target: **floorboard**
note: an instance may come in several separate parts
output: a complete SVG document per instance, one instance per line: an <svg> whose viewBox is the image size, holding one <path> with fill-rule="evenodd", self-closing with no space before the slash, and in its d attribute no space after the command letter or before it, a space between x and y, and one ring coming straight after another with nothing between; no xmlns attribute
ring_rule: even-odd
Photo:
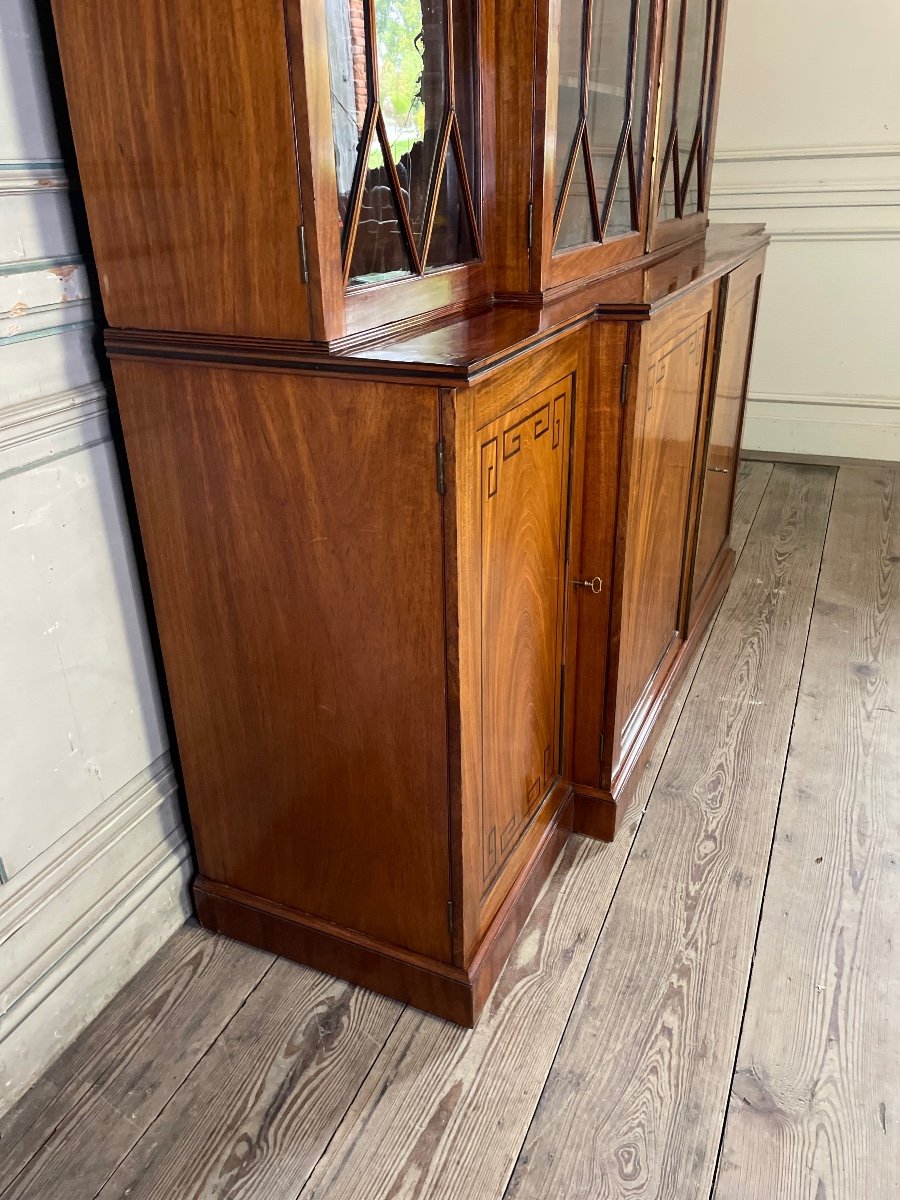
<svg viewBox="0 0 900 1200"><path fill-rule="evenodd" d="M102 1190L100 1200L183 1200L294 1200L404 1009L400 1003L284 960L278 960L177 1094Z"/></svg>
<svg viewBox="0 0 900 1200"><path fill-rule="evenodd" d="M273 956L205 932L192 922L180 929L0 1123L0 1197L4 1200L79 1200L95 1196L116 1166L182 1083L274 961Z"/></svg>
<svg viewBox="0 0 900 1200"><path fill-rule="evenodd" d="M506 1194L509 1200L599 1200L640 1197L685 1200L709 1194L727 1099L782 776L835 477L829 468L775 467L736 574L721 609L572 1016Z"/></svg>
<svg viewBox="0 0 900 1200"><path fill-rule="evenodd" d="M474 1032L188 925L144 970L0 1124L0 1200L429 1200L711 1200L777 1200L884 1200L900 1193L900 986L887 973L900 922L900 815L892 810L900 766L900 468L840 469L811 467L754 461L741 465L734 513L735 579L680 689L615 843L570 839Z"/></svg>
<svg viewBox="0 0 900 1200"><path fill-rule="evenodd" d="M616 841L611 846L572 837L559 867L547 884L474 1032L461 1030L410 1009L404 1013L385 1049L303 1193L303 1200L358 1200L387 1197L409 1200L478 1200L500 1196L510 1174L575 999L593 947L602 928L639 823L703 654L701 648L680 690ZM769 464L753 464L740 476L732 543L740 555L772 470Z"/></svg>
<svg viewBox="0 0 900 1200"><path fill-rule="evenodd" d="M900 538L900 468L841 468L836 488L797 710L716 1191L716 1200L825 1200L883 1200L900 1195L900 982L896 958L900 937Z"/></svg>
<svg viewBox="0 0 900 1200"><path fill-rule="evenodd" d="M743 547L771 477L774 464L757 461L741 462L736 491L732 520L731 541L733 547L739 555Z"/></svg>

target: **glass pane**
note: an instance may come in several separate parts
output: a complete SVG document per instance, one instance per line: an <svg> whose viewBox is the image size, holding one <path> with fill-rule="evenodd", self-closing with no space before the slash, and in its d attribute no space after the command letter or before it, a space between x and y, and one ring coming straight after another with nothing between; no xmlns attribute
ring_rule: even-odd
<svg viewBox="0 0 900 1200"><path fill-rule="evenodd" d="M583 151L579 149L576 159L573 177L563 213L556 245L557 250L580 245L596 240L596 234L593 223L590 204L586 169Z"/></svg>
<svg viewBox="0 0 900 1200"><path fill-rule="evenodd" d="M556 203L558 205L581 114L582 84L582 71L584 55L584 0L561 0L561 12L558 32L559 58L558 104L554 179Z"/></svg>
<svg viewBox="0 0 900 1200"><path fill-rule="evenodd" d="M646 135L649 106L648 82L650 65L649 58L650 51L649 40L650 18L652 5L651 0L636 0L641 5L638 17L638 39L633 96L633 136L637 173L637 187L640 192L641 180L641 167L644 160L643 153L644 140Z"/></svg>
<svg viewBox="0 0 900 1200"><path fill-rule="evenodd" d="M631 154L626 153L619 176L609 218L606 229L606 237L610 238L630 232L636 227L633 219L630 184L631 166Z"/></svg>
<svg viewBox="0 0 900 1200"><path fill-rule="evenodd" d="M666 174L661 192L658 218L660 222L673 219L677 216L675 200L674 173L674 165L670 161Z"/></svg>
<svg viewBox="0 0 900 1200"><path fill-rule="evenodd" d="M372 142L363 183L363 191L357 231L351 260L350 281L357 284L379 281L411 273L412 268L401 226L401 220L384 157L384 149L375 137Z"/></svg>
<svg viewBox="0 0 900 1200"><path fill-rule="evenodd" d="M631 60L632 5L621 0L594 0L593 10L590 61L588 76L588 130L598 207L603 212L615 166L622 133L628 113L629 101L628 89Z"/></svg>
<svg viewBox="0 0 900 1200"><path fill-rule="evenodd" d="M478 118L478 108L472 73L472 59L466 57L465 48L474 46L476 42L474 27L476 5L468 0L456 0L452 5L454 48L454 99L457 121L460 131L466 166L466 171L475 207L476 217L480 218L480 182L478 157L475 152L478 142L477 128Z"/></svg>
<svg viewBox="0 0 900 1200"><path fill-rule="evenodd" d="M660 188L658 220L663 221L676 217L674 178L674 155L670 155L666 161L666 149L669 143L674 120L674 92L677 70L678 45L680 14L679 6L673 3L669 6L664 48L659 131L659 153L663 161L664 177Z"/></svg>
<svg viewBox="0 0 900 1200"><path fill-rule="evenodd" d="M365 39L362 9L352 11L345 0L325 0L329 32L328 49L334 147L340 219L345 222L356 167L361 149L360 142L364 129L369 97L365 51Z"/></svg>
<svg viewBox="0 0 900 1200"><path fill-rule="evenodd" d="M354 283L369 283L407 274L417 269L407 243L406 227L420 257L429 220L429 203L440 202L441 237L432 246L438 257L430 266L471 260L475 238L468 222L454 224L454 207L462 194L457 173L464 171L477 204L477 188L473 183L477 152L477 125L475 29L471 6L460 0L461 17L454 15L455 81L449 79L449 0L325 0L328 20L328 45L339 208L343 222L359 210L358 228L345 232L345 250L352 243L350 278ZM435 184L441 142L450 118L452 90L465 164L454 163L439 196ZM365 131L377 113L384 137L375 138L364 163ZM465 259L448 258L454 244Z"/></svg>
<svg viewBox="0 0 900 1200"><path fill-rule="evenodd" d="M473 260L477 255L460 181L454 148L451 142L448 152L445 172L441 183L428 257L427 270L438 269L450 265Z"/></svg>
<svg viewBox="0 0 900 1200"><path fill-rule="evenodd" d="M706 41L708 0L687 0L677 113L678 130L679 173L683 186L690 163L691 169L683 209L685 216L697 210L697 184L698 174L695 161L690 158L701 114L701 104L706 56Z"/></svg>
<svg viewBox="0 0 900 1200"><path fill-rule="evenodd" d="M375 10L379 97L390 145L415 238L420 242L441 130L448 105L447 83L446 20L443 0L374 0Z"/></svg>

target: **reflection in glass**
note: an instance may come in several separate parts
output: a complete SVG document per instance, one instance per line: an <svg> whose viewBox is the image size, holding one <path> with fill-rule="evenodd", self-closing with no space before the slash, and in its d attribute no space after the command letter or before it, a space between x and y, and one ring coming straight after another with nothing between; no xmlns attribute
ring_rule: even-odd
<svg viewBox="0 0 900 1200"><path fill-rule="evenodd" d="M359 28L355 37L351 32L351 10L343 0L326 0L329 29L329 57L333 134L340 214L342 222L346 221L348 203L361 146L369 104L368 82L363 29ZM361 11L356 18L362 22Z"/></svg>
<svg viewBox="0 0 900 1200"><path fill-rule="evenodd" d="M452 0L326 0L337 189L348 283L371 283L470 260L478 256L478 237L460 177L462 171L471 184L476 159L476 108L474 90L474 33L471 14L453 18L457 67L455 81L449 79L448 27ZM465 166L444 164L458 140ZM458 229L455 238L447 233L460 206L465 231ZM453 244L466 258L452 258L448 247ZM440 244L434 243L434 229L440 233ZM466 8L465 0L457 0L455 7Z"/></svg>
<svg viewBox="0 0 900 1200"><path fill-rule="evenodd" d="M703 202L701 186L705 162L703 119L706 111L709 82L709 39L714 10L713 0L683 0L678 10L671 12L666 37L663 74L663 94L659 137L663 171L659 199L659 221L695 214Z"/></svg>
<svg viewBox="0 0 900 1200"><path fill-rule="evenodd" d="M659 221L668 220L678 215L676 207L675 183L674 110L675 90L677 70L680 12L678 4L670 4L666 26L662 80L662 95L658 136L663 178L660 192Z"/></svg>
<svg viewBox="0 0 900 1200"><path fill-rule="evenodd" d="M630 232L636 227L633 211L631 189L631 172L629 162L625 161L618 176L618 180L611 207L606 229L607 238Z"/></svg>
<svg viewBox="0 0 900 1200"><path fill-rule="evenodd" d="M436 206L428 264L430 270L470 260L477 256L469 222L454 148L451 146L448 152L446 166Z"/></svg>
<svg viewBox="0 0 900 1200"><path fill-rule="evenodd" d="M555 203L559 204L582 113L584 41L584 0L561 0L561 11L558 32L559 55L558 104L555 160Z"/></svg>
<svg viewBox="0 0 900 1200"><path fill-rule="evenodd" d="M556 243L558 249L569 248L587 243L596 239L589 195L589 188L583 151L579 148L575 161L570 187L563 212Z"/></svg>
<svg viewBox="0 0 900 1200"><path fill-rule="evenodd" d="M698 197L697 181L699 176L696 159L699 148L696 143L700 128L701 106L706 58L707 0L687 0L677 112L678 133L679 177L682 181L683 211L685 216L697 211Z"/></svg>
<svg viewBox="0 0 900 1200"><path fill-rule="evenodd" d="M477 5L469 0L453 0L452 13L454 56L454 105L463 151L466 175L475 206L476 218L480 217L478 202L480 194L480 163L476 150L478 146L476 97L472 77L474 59L472 50L476 45L475 19Z"/></svg>
<svg viewBox="0 0 900 1200"><path fill-rule="evenodd" d="M631 5L618 0L595 0L593 5L590 61L588 75L588 127L598 206L603 213L617 160L629 104L628 88L631 63Z"/></svg>
<svg viewBox="0 0 900 1200"><path fill-rule="evenodd" d="M392 156L396 165L415 238L421 247L427 202L447 99L444 42L445 16L442 3L416 0L375 0L378 91Z"/></svg>
<svg viewBox="0 0 900 1200"><path fill-rule="evenodd" d="M641 185L636 173L642 150L648 103L650 0L563 0L559 34L560 47L559 112L556 149L557 249L627 234L639 227L638 197ZM575 169L570 197L560 213L560 198L569 168ZM582 23L590 16L589 59L586 63ZM579 162L585 138L590 148L590 172ZM585 204L585 190L593 183L594 194ZM592 203L597 213L596 226L590 212ZM576 207L572 214L567 211L570 203Z"/></svg>
<svg viewBox="0 0 900 1200"><path fill-rule="evenodd" d="M650 63L649 58L650 49L649 42L651 0L639 0L640 7L637 23L637 46L635 60L635 77L633 86L632 113L633 134L632 143L636 167L636 180L638 192L641 186L641 169L644 158L643 149L646 135L650 101L648 83Z"/></svg>
<svg viewBox="0 0 900 1200"><path fill-rule="evenodd" d="M402 226L400 211L395 199L384 157L384 152L376 136L372 142L364 175L357 230L351 259L350 276L354 282L364 283L402 277L413 270Z"/></svg>

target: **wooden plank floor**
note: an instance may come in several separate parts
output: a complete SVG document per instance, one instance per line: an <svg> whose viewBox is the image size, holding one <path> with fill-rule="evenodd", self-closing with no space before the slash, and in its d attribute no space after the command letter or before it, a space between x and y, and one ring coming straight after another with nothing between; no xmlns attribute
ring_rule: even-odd
<svg viewBox="0 0 900 1200"><path fill-rule="evenodd" d="M900 467L819 468L755 462L743 466L733 532L739 559L735 579L672 708L623 829L613 846L572 838L538 903L475 1031L466 1030L187 925L0 1123L0 1200L528 1200L885 1200L900 1195L900 985L896 954L900 903Z"/></svg>

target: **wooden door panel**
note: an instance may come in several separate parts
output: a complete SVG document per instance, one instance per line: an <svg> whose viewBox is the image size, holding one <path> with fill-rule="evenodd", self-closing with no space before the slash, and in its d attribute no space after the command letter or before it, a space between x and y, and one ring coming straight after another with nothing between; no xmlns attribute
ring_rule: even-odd
<svg viewBox="0 0 900 1200"><path fill-rule="evenodd" d="M701 503L693 577L693 596L699 594L729 533L740 435L745 398L760 276L754 274L729 290L726 300L716 374L715 394L712 401L707 448L703 474Z"/></svg>
<svg viewBox="0 0 900 1200"><path fill-rule="evenodd" d="M629 513L630 519L623 591L618 700L620 750L629 741L631 728L658 671L666 663L681 634L684 558L699 405L703 379L709 314L704 312L676 331L650 352L636 420Z"/></svg>
<svg viewBox="0 0 900 1200"><path fill-rule="evenodd" d="M483 882L487 886L507 859L559 774L560 674L563 652L565 551L572 386L571 376L523 401L478 431L481 602L481 823Z"/></svg>

